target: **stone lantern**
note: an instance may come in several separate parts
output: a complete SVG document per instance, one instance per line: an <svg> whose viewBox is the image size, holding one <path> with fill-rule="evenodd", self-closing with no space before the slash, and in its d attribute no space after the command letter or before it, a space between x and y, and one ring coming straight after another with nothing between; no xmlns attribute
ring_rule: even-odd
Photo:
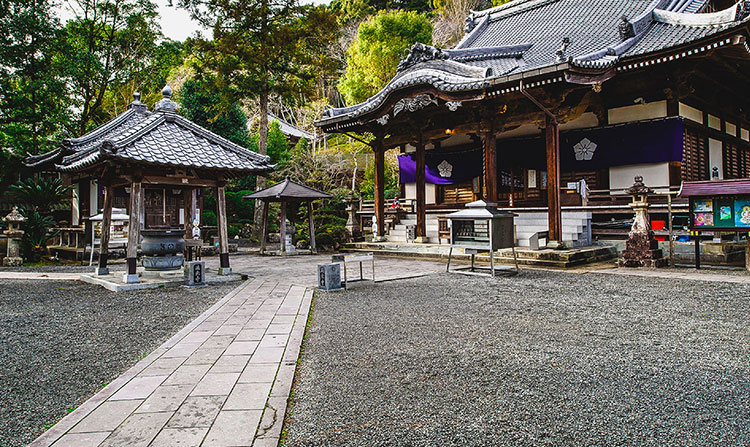
<svg viewBox="0 0 750 447"><path fill-rule="evenodd" d="M618 262L621 267L661 267L667 264L663 257L650 225L647 195L653 191L644 184L642 176L635 176L634 184L625 191L634 198L630 204L635 214L633 223L626 242L626 248Z"/></svg>
<svg viewBox="0 0 750 447"><path fill-rule="evenodd" d="M21 266L23 263L23 259L20 255L19 239L23 236L24 231L20 229L20 224L27 219L19 213L17 207L14 207L10 214L9 214L2 219L8 223L8 229L3 232L7 237L7 251L6 256L3 260L3 266Z"/></svg>

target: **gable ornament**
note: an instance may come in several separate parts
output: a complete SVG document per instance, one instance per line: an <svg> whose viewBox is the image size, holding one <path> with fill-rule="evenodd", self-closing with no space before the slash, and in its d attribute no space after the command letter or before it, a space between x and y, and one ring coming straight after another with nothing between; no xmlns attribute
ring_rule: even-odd
<svg viewBox="0 0 750 447"><path fill-rule="evenodd" d="M447 101L446 104L447 108L452 112L456 111L458 108L462 106L462 102L460 101Z"/></svg>
<svg viewBox="0 0 750 447"><path fill-rule="evenodd" d="M428 105L433 104L437 104L437 101L435 97L429 94L419 94L413 97L402 98L394 104L393 115L394 117L404 110L412 112L422 109Z"/></svg>
<svg viewBox="0 0 750 447"><path fill-rule="evenodd" d="M405 50L405 56L399 63L397 67L397 72L400 72L419 63L434 60L445 60L449 58L447 53L435 47L416 42L409 50Z"/></svg>

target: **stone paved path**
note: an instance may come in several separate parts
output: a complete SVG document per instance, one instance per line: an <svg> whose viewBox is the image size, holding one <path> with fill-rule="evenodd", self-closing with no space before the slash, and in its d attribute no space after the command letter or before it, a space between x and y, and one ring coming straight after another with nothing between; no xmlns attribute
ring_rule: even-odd
<svg viewBox="0 0 750 447"><path fill-rule="evenodd" d="M316 264L330 261L330 256L320 256L278 258L246 256L232 258L234 270L252 277L219 301L168 341L98 393L32 443L29 447L161 447L166 446L245 447L270 447L278 444L287 403L313 294L311 287L316 284ZM444 270L444 263L386 258L376 260L376 279L381 280L406 278Z"/></svg>
<svg viewBox="0 0 750 447"><path fill-rule="evenodd" d="M48 273L28 271L0 271L0 280L26 280L30 279L37 280L78 280L81 275L78 273L66 273L48 272Z"/></svg>

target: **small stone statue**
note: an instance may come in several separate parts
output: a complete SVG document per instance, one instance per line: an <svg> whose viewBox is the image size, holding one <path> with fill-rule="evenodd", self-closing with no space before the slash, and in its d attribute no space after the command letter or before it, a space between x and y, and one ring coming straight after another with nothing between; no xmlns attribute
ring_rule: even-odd
<svg viewBox="0 0 750 447"><path fill-rule="evenodd" d="M199 228L200 223L198 218L195 218L192 223L192 236L194 240L196 240L200 239L201 232L200 227Z"/></svg>
<svg viewBox="0 0 750 447"><path fill-rule="evenodd" d="M373 236L375 238L379 236L378 233L377 217L374 214L372 217L372 227L371 225Z"/></svg>

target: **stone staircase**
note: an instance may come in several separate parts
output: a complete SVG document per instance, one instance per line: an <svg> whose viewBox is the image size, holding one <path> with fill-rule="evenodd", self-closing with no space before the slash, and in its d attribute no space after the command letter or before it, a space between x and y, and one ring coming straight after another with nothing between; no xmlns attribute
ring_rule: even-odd
<svg viewBox="0 0 750 447"><path fill-rule="evenodd" d="M408 213L405 218L401 219L390 231L387 236L388 242L407 242L407 226L416 225L416 213ZM426 235L430 243L438 243L438 216L436 215L426 214Z"/></svg>
<svg viewBox="0 0 750 447"><path fill-rule="evenodd" d="M592 217L591 212L562 212L562 235L563 243L570 247L579 247L591 245L592 240L591 235L591 221ZM537 233L548 231L548 217L546 212L525 212L519 214L514 220L516 231L516 244L520 247L528 247L533 246L533 238Z"/></svg>

